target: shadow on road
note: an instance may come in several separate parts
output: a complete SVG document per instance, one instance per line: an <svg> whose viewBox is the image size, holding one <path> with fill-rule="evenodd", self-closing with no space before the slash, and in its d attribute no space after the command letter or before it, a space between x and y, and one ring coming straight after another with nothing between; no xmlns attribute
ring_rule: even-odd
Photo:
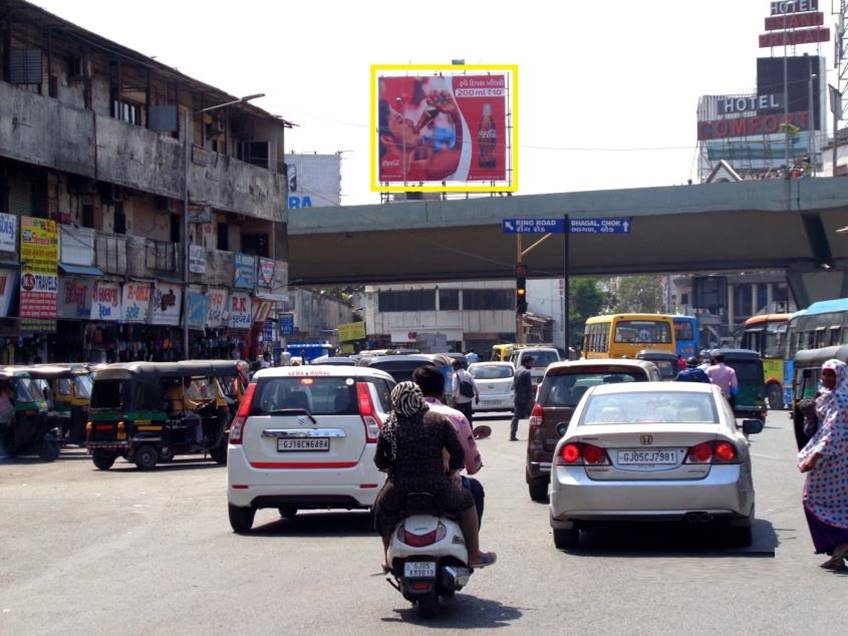
<svg viewBox="0 0 848 636"><path fill-rule="evenodd" d="M123 473L130 472L148 475L154 475L157 473L166 473L178 471L190 470L221 469L226 470L226 466L219 464L209 459L204 459L197 457L176 458L170 462L166 463L158 463L154 469L150 471L142 471L138 469L134 463L128 462L120 457L108 472L112 472ZM93 470L97 470L93 465Z"/></svg>
<svg viewBox="0 0 848 636"><path fill-rule="evenodd" d="M759 558L775 556L775 550L780 542L772 524L768 520L756 519L753 526L753 544L748 547L735 547L722 528L710 525L700 527L687 524L623 524L615 526L595 528L581 532L579 548L567 551L571 555L589 557L607 556L624 557L679 557L694 558L737 557Z"/></svg>
<svg viewBox="0 0 848 636"><path fill-rule="evenodd" d="M418 616L416 608L411 605L403 609L395 609L396 616L381 618L384 623L407 623L433 629L490 629L506 627L523 616L523 612L518 608L506 605L494 600L483 599L470 595L459 593L452 599L442 600L437 617L433 619L423 619Z"/></svg>
<svg viewBox="0 0 848 636"><path fill-rule="evenodd" d="M374 536L376 541L378 536L373 524L373 518L370 512L364 511L341 511L337 512L300 512L294 518L286 519L281 518L276 521L255 527L248 533L243 534L244 537L328 537ZM379 547L379 542L374 544Z"/></svg>

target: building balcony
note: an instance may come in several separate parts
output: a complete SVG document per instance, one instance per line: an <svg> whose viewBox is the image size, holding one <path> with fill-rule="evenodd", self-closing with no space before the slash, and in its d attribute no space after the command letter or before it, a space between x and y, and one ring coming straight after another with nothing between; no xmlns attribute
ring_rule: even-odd
<svg viewBox="0 0 848 636"><path fill-rule="evenodd" d="M0 156L11 159L179 200L183 198L184 182L184 150L180 140L89 111L65 105L54 99L26 91L0 80ZM285 184L283 175L193 145L188 179L191 201L222 210L271 221L285 221Z"/></svg>

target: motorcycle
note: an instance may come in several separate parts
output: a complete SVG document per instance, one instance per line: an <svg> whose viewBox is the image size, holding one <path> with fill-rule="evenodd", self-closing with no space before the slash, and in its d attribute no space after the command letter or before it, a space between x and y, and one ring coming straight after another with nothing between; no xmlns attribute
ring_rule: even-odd
<svg viewBox="0 0 848 636"><path fill-rule="evenodd" d="M405 517L397 525L392 533L387 555L390 572L395 580L387 579L406 599L414 604L422 618L433 618L437 614L441 596L450 598L467 584L473 571L468 564L468 552L462 530L456 521L443 515L434 507L433 496L429 493L411 493L407 496Z"/></svg>

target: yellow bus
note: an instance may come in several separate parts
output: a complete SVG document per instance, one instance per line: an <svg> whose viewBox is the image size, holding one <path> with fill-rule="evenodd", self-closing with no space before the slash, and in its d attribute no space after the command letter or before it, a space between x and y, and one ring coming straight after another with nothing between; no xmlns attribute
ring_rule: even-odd
<svg viewBox="0 0 848 636"><path fill-rule="evenodd" d="M634 314L617 314L591 317L586 322L582 346L584 358L629 358L634 359L639 351L647 349L675 353L675 341L672 315L632 313Z"/></svg>
<svg viewBox="0 0 848 636"><path fill-rule="evenodd" d="M783 313L752 316L744 323L741 344L741 348L756 351L762 357L765 376L767 397L770 409L779 409L784 408L784 398L785 388L790 388L792 377L786 378L786 339L790 314Z"/></svg>

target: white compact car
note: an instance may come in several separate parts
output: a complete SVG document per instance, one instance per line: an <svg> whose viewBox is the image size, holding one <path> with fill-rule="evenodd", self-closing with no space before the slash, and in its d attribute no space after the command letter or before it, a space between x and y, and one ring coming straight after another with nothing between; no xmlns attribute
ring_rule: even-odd
<svg viewBox="0 0 848 636"><path fill-rule="evenodd" d="M228 475L227 484L229 519L234 532L245 532L251 528L256 510L260 508L277 508L283 517L294 516L298 509L370 508L386 477L374 465L374 455L379 429L390 412L390 392L396 383L389 374L376 369L348 366L303 366L265 369L254 374L231 425L227 459Z"/></svg>
<svg viewBox="0 0 848 636"><path fill-rule="evenodd" d="M514 392L513 388L514 368L511 362L480 362L470 364L468 370L474 378L479 394L480 402L473 401L473 411L497 411L504 410L511 411L514 407Z"/></svg>
<svg viewBox="0 0 848 636"><path fill-rule="evenodd" d="M746 435L761 432L763 425L760 420L744 420L742 430L738 430L733 411L717 386L697 383L634 382L590 387L580 401L562 438L555 449L550 491L550 517L556 547L561 549L576 546L580 529L598 522L649 520L685 520L694 524L722 522L736 544L750 545L755 502L751 464Z"/></svg>

